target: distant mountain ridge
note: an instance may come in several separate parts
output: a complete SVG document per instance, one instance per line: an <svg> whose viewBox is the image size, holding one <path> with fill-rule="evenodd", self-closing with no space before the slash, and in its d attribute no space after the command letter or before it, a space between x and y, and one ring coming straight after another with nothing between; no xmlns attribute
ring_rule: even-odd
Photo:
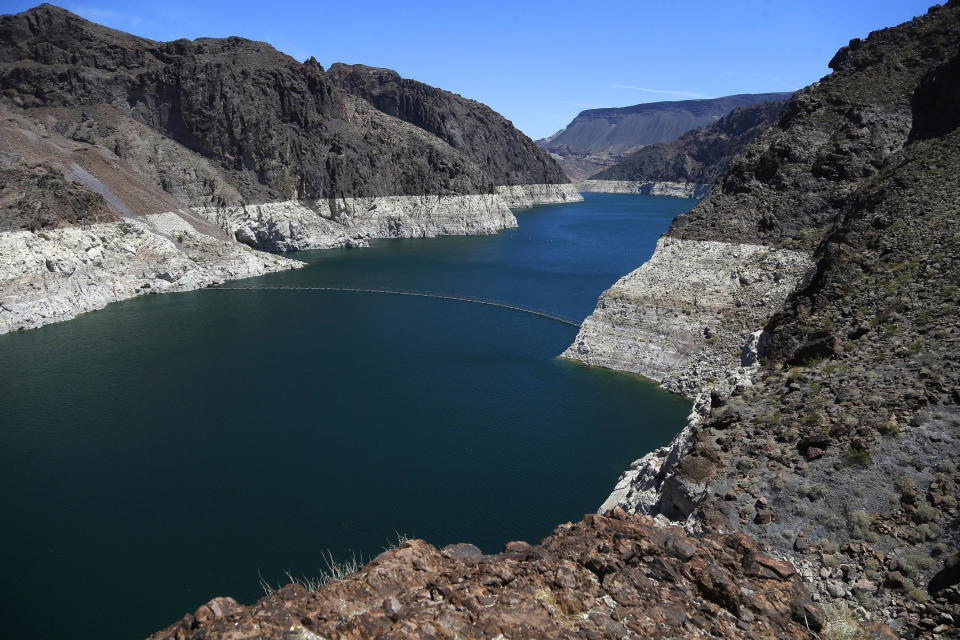
<svg viewBox="0 0 960 640"><path fill-rule="evenodd" d="M787 104L787 99L734 108L731 112L712 123L691 130L676 140L647 146L627 156L619 163L597 173L590 179L599 180L650 182L670 182L712 184L722 175L735 156L777 119Z"/></svg>
<svg viewBox="0 0 960 640"><path fill-rule="evenodd" d="M788 92L776 93L740 94L710 99L659 102L639 104L625 107L592 109L583 111L566 127L552 136L537 141L538 145L550 152L571 179L580 180L622 160L624 156L646 145L672 141L694 128L711 123L738 107L785 99L793 95Z"/></svg>

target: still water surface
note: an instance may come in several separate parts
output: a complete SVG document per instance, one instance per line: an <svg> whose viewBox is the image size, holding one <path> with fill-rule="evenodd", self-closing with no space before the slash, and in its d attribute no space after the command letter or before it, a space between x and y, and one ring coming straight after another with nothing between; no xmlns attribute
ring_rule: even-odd
<svg viewBox="0 0 960 640"><path fill-rule="evenodd" d="M467 540L492 553L512 539L541 540L555 525L596 509L631 460L669 441L679 429L690 405L636 377L587 367L555 358L575 337L576 328L546 318L489 306L427 298L351 292L209 290L136 299L38 330L0 336L0 564L3 568L0 614L7 637L143 638L218 594L249 603L260 597L259 575L276 584L286 571L314 576L324 566L321 551L372 558L399 533L441 545ZM578 320L589 314L601 292L650 256L658 236L695 201L655 197L587 194L585 203L539 207L517 213L520 227L494 236L379 241L371 249L301 252L307 268L230 284L253 287L336 286L399 289L499 300Z"/></svg>

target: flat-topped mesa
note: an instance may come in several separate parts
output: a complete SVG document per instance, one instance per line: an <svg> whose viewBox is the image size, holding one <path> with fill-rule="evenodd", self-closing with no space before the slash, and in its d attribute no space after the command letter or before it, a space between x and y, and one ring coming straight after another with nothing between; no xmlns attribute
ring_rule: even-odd
<svg viewBox="0 0 960 640"><path fill-rule="evenodd" d="M573 180L580 181L590 178L599 171L617 164L641 148L674 141L690 130L709 124L738 107L743 107L762 102L781 100L789 97L790 93L767 93L763 94L743 94L707 99L646 103L626 107L591 109L581 112L563 129L552 136L537 141L538 145L547 150L561 165L565 173ZM673 178L649 178L645 181L669 181Z"/></svg>
<svg viewBox="0 0 960 640"><path fill-rule="evenodd" d="M735 108L731 112L715 121L687 132L677 140L650 145L628 155L620 162L591 176L587 181L578 182L578 188L584 191L619 193L638 193L702 198L706 196L712 184L724 173L731 162L745 147L776 121L788 100L780 100Z"/></svg>

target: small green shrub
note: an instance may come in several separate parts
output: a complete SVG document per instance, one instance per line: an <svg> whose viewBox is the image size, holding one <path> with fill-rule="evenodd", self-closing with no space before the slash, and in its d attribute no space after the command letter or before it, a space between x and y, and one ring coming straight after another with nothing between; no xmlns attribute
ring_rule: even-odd
<svg viewBox="0 0 960 640"><path fill-rule="evenodd" d="M920 505L914 514L914 520L920 523L924 523L933 522L938 517L938 511L929 505Z"/></svg>
<svg viewBox="0 0 960 640"><path fill-rule="evenodd" d="M929 597L927 593L923 588L915 587L908 590L906 594L909 598L917 602L925 602Z"/></svg>
<svg viewBox="0 0 960 640"><path fill-rule="evenodd" d="M860 623L850 610L845 603L831 603L824 606L823 610L826 615L825 623L818 637L822 640L870 640L871 636L862 629Z"/></svg>
<svg viewBox="0 0 960 640"><path fill-rule="evenodd" d="M916 491L916 484L912 477L907 475L902 475L895 482L896 489L901 493L905 493L909 491Z"/></svg>
<svg viewBox="0 0 960 640"><path fill-rule="evenodd" d="M913 566L916 571L924 571L928 570L934 566L935 560L928 556L921 554L911 554L907 556L906 561Z"/></svg>
<svg viewBox="0 0 960 640"><path fill-rule="evenodd" d="M853 447L850 447L847 452L844 458L844 464L848 466L854 465L865 466L869 465L871 458L870 450Z"/></svg>

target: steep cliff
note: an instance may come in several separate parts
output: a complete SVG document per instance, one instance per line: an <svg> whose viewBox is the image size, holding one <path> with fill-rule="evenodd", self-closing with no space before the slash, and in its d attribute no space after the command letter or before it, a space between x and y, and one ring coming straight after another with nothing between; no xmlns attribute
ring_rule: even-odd
<svg viewBox="0 0 960 640"><path fill-rule="evenodd" d="M602 508L619 507L685 523L692 530L742 531L758 537L769 551L792 559L819 599L843 601L860 615L889 623L904 637L957 637L960 606L957 517L960 405L957 244L960 101L960 3L951 2L899 27L879 31L842 49L831 63L834 73L796 95L779 120L739 157L705 202L677 220L651 261L605 294L568 355L647 374L698 400L690 422L672 444L635 462ZM756 291L757 273L746 270L757 256L780 261L792 254L814 266L800 278L773 277ZM648 291L666 275L657 262L691 267L653 301ZM697 269L703 250L713 246L730 257ZM715 287L725 282L739 292L719 300ZM624 344L633 350L617 361Z"/></svg>
<svg viewBox="0 0 960 640"><path fill-rule="evenodd" d="M570 182L548 155L502 116L483 104L411 79L401 78L394 70L336 63L328 69L327 77L338 87L369 102L380 111L405 121L433 134L464 153L487 172L496 185L561 184Z"/></svg>
<svg viewBox="0 0 960 640"><path fill-rule="evenodd" d="M910 97L925 73L955 51L960 31L953 4L898 27L879 31L842 49L831 62L835 72L795 94L777 121L750 144L698 206L675 220L669 232L670 261L654 256L651 265L662 264L664 269L650 267L632 274L605 293L566 355L587 362L615 361L625 342L639 355L623 367L663 382L669 389L692 395L712 381L728 392L722 381L741 365L741 351L750 334L762 327L813 264L809 256L852 191L904 147L912 121ZM699 275L690 274L689 281L676 281L668 265L699 264L706 267ZM711 242L725 245L710 252L717 257L707 267L702 255ZM654 295L657 314L652 316L644 298ZM657 316L674 319L666 329ZM767 268L757 270L757 260Z"/></svg>
<svg viewBox="0 0 960 640"><path fill-rule="evenodd" d="M137 222L150 215L170 213L195 232L218 242L217 253L256 256L250 274L297 264L230 246L236 242L271 251L365 245L369 238L494 232L517 224L508 207L581 199L553 161L506 121L485 106L421 84L402 81L414 111L389 115L358 95L344 91L314 59L301 64L264 43L235 38L157 42L96 25L49 4L20 14L0 16L0 168L4 179L0 200L0 233L27 233L77 224ZM89 280L63 304L42 297L62 285L74 291L79 280L65 272L0 270L0 331L38 325L138 292L171 288L109 249L112 273L89 271ZM199 279L176 280L196 286L248 273L232 267ZM115 285L120 276L143 280L136 286ZM120 225L115 232L119 241L131 227ZM21 287L27 280L46 283L36 287ZM161 273L190 273L158 267ZM448 129L429 127L446 121Z"/></svg>

